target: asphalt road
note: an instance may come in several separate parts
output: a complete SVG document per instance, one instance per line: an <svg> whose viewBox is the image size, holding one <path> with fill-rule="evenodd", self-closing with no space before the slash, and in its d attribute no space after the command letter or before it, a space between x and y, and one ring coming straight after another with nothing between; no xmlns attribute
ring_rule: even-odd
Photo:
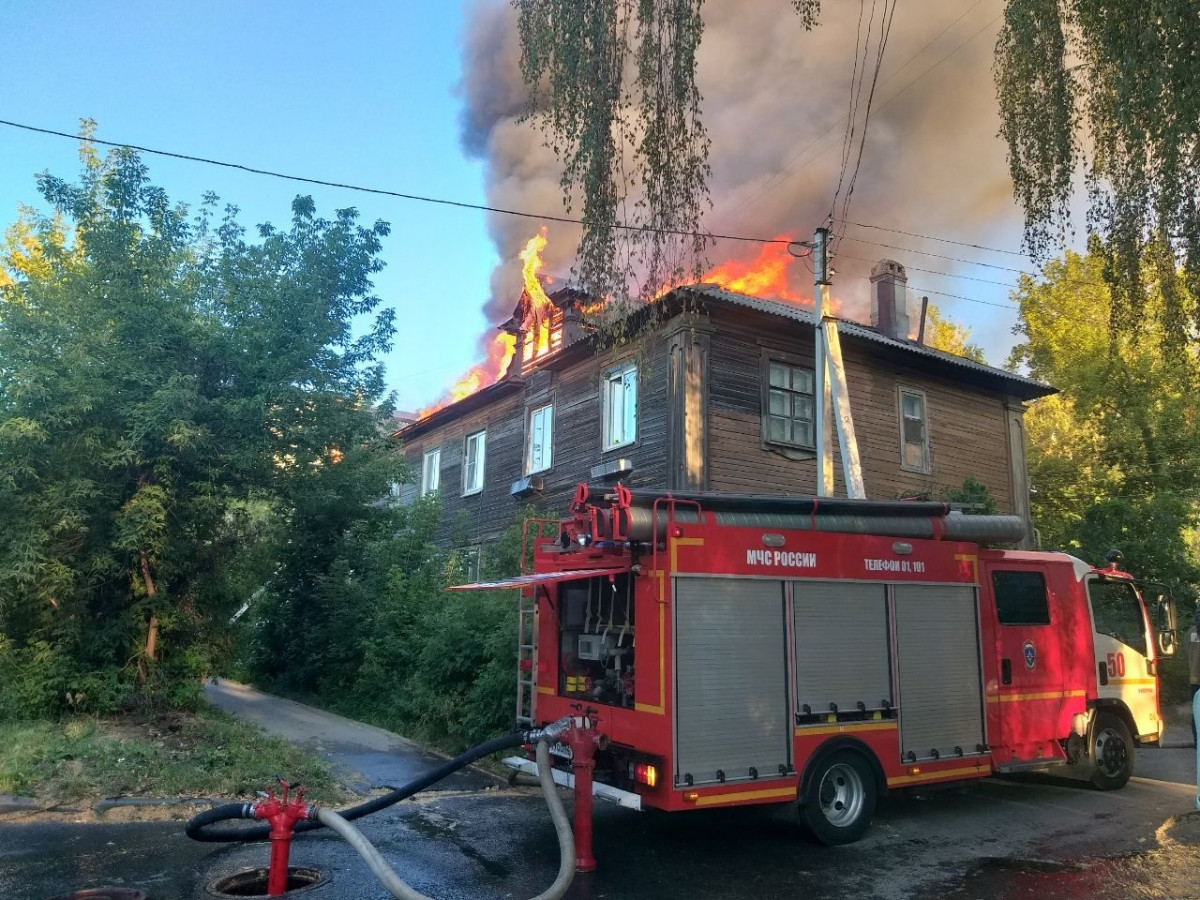
<svg viewBox="0 0 1200 900"><path fill-rule="evenodd" d="M994 779L882 801L869 836L848 848L824 849L803 841L790 807L702 811L678 815L632 812L599 802L596 807L597 873L578 877L569 898L779 898L891 900L1006 900L1039 897L1127 900L1131 898L1200 898L1200 815L1194 811L1194 750L1177 748L1139 750L1138 775L1122 792L1103 793L1048 778ZM552 881L558 862L553 830L536 788L495 788L486 776L468 774L458 788L427 793L359 822L387 860L417 888L437 898L517 898L535 895ZM178 823L73 825L0 822L0 899L40 900L71 891L102 886L138 887L155 900L210 900L215 881L266 864L266 846L216 846L190 842ZM336 760L343 752L370 766L363 783L391 783L439 759L390 734L302 707L223 684L221 694L279 725ZM335 836L318 832L296 838L291 863L320 870L327 881L297 897L325 900L388 897L355 854Z"/></svg>

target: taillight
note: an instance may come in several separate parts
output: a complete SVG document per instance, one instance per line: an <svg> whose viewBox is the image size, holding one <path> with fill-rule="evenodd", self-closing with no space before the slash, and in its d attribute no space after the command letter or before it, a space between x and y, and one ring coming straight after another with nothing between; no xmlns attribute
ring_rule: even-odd
<svg viewBox="0 0 1200 900"><path fill-rule="evenodd" d="M651 764L645 763L637 763L634 768L634 777L637 782L652 788L657 785L658 776L657 767Z"/></svg>

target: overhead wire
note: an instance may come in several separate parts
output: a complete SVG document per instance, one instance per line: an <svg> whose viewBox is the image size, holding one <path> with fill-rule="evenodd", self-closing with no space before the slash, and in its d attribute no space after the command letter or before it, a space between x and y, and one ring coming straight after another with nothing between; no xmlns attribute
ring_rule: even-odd
<svg viewBox="0 0 1200 900"><path fill-rule="evenodd" d="M841 123L840 119L832 124L818 136L790 155L777 173L755 187L743 198L737 201L726 214L731 215L772 187L777 181L790 179L796 174L795 168L803 157L835 129ZM919 49L887 79L885 79L882 86L887 86L921 56L928 49L986 0L977 1ZM883 109L897 96L937 66L936 64L918 75L896 94L886 99L878 108ZM950 55L955 53L964 45L959 45ZM966 40L973 40L979 31ZM824 148L816 156L825 153Z"/></svg>
<svg viewBox="0 0 1200 900"><path fill-rule="evenodd" d="M1027 253L945 238L926 235L899 229L859 222L845 222L846 225L875 230L879 230L916 238L965 247L980 250L1023 257L1028 257Z"/></svg>
<svg viewBox="0 0 1200 900"><path fill-rule="evenodd" d="M843 141L843 145L838 179L827 217L832 218L847 170L852 150L858 103L861 96L862 81L866 70L866 52L874 19L875 0L872 0L872 10L868 25L867 37L862 49L862 77L859 73L860 49L860 39L862 35L863 16L865 11L865 0L859 0L859 11L854 42L854 57Z"/></svg>
<svg viewBox="0 0 1200 900"><path fill-rule="evenodd" d="M295 182L390 197L412 201L492 213L535 220L587 226L591 223L587 220L558 215L543 214L397 191L286 173L235 163L123 142L116 142L0 119L0 125L22 130L115 148L122 148L153 155L210 165ZM620 223L615 223L613 227L623 230L763 244L787 244L793 242L786 238L765 238Z"/></svg>
<svg viewBox="0 0 1200 900"><path fill-rule="evenodd" d="M841 220L846 220L848 211L862 163L868 131L873 102L884 55L891 32L896 10L899 0L891 0L890 11L888 5L888 0L884 0L884 5L881 21L882 32L878 44L870 91L868 95L859 144L858 153L853 172L850 176L842 206Z"/></svg>
<svg viewBox="0 0 1200 900"><path fill-rule="evenodd" d="M21 130L112 147L124 148L153 155L216 166L289 181L392 197L408 200L515 216L524 218L572 224L587 224L585 220L562 216L547 215L427 196L280 172L251 166L123 142L116 142L0 119L0 124ZM968 265L1010 272L1035 278L1043 276L1026 270L901 246L854 236L841 231L836 237L856 242ZM716 240L728 240L766 245L792 245L798 243L785 238L765 238L709 232L699 232L617 224L618 229L648 231L687 236L701 236ZM978 249L997 249L857 222L853 226L889 231L923 239L968 246ZM909 266L914 271L1014 288L1019 286L967 275L961 275ZM981 303L987 302L944 292L929 291L945 296ZM871 262L865 258L843 253L841 257Z"/></svg>

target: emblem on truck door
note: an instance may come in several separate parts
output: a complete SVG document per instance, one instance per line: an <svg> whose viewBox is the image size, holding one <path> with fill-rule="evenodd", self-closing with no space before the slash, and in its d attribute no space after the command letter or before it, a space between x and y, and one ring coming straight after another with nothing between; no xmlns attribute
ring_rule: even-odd
<svg viewBox="0 0 1200 900"><path fill-rule="evenodd" d="M1026 667L1030 670L1035 669L1036 659L1036 648L1032 641L1027 640L1023 646L1023 654Z"/></svg>

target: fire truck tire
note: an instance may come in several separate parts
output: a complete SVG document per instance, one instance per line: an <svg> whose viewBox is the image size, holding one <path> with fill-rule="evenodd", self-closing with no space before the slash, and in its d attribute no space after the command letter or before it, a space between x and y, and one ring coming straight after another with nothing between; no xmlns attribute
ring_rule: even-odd
<svg viewBox="0 0 1200 900"><path fill-rule="evenodd" d="M1116 790L1125 786L1132 774L1134 752L1133 741L1126 723L1115 713L1102 711L1097 713L1093 728L1091 745L1093 765L1092 784L1099 790Z"/></svg>
<svg viewBox="0 0 1200 900"><path fill-rule="evenodd" d="M877 796L875 777L868 762L860 753L844 749L833 753L818 762L812 776L813 788L810 801L799 806L801 821L817 841L826 845L848 844L859 840L868 829L876 806Z"/></svg>

